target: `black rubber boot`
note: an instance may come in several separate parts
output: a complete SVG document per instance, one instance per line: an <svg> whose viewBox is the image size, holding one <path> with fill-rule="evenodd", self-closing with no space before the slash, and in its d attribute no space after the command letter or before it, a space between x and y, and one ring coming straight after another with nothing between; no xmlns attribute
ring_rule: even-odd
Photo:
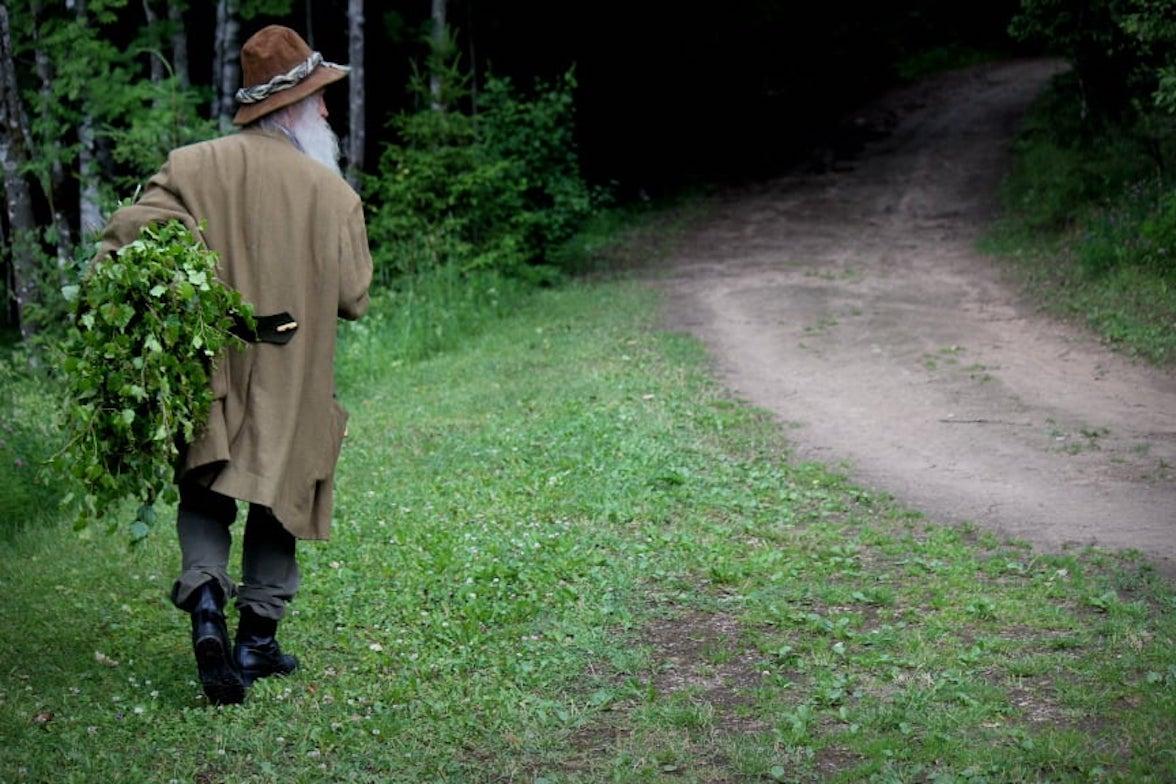
<svg viewBox="0 0 1176 784"><path fill-rule="evenodd" d="M202 585L193 593L191 614L193 647L200 679L206 696L212 705L228 705L241 703L245 698L246 685L231 656L227 627L223 610L225 598L219 584L211 580Z"/></svg>
<svg viewBox="0 0 1176 784"><path fill-rule="evenodd" d="M273 675L284 676L293 672L299 664L296 657L282 652L275 638L278 621L260 616L247 608L242 608L233 654L236 665L247 687L256 680Z"/></svg>

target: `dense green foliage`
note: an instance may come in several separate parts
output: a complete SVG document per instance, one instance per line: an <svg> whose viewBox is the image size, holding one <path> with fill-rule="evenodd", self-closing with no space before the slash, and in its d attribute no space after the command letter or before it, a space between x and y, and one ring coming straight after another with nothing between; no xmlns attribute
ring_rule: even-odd
<svg viewBox="0 0 1176 784"><path fill-rule="evenodd" d="M30 167L49 199L66 194L53 194L50 181L54 166L75 170L82 142L76 131L85 119L89 122L109 162L98 180L106 207L113 205L121 193L132 189L158 168L171 148L214 135L214 123L200 117L196 109L203 99L199 89L182 87L178 76L168 73L162 81L154 82L145 76L149 58L162 59L162 27L141 27L131 41L121 44L119 30L128 11L128 0L88 0L83 14L65 7L22 0L12 5L15 49L26 63L38 52L45 58L52 78L43 84L30 76L25 83L35 155L30 158Z"/></svg>
<svg viewBox="0 0 1176 784"><path fill-rule="evenodd" d="M490 77L479 95L479 111L475 116L452 108L440 110L428 108L398 116L391 124L398 138L384 147L376 176L367 179L367 192L373 204L368 228L379 280L386 283L402 275L453 263L466 270L483 269L534 280L549 277L553 270L541 266L551 248L569 237L594 206L591 194L580 173L572 129L574 80L569 72L560 83L540 86L533 97L523 98L508 80ZM453 69L448 83L460 85L460 76Z"/></svg>
<svg viewBox="0 0 1176 784"><path fill-rule="evenodd" d="M31 530L0 550L0 626L15 632L0 636L0 781L412 782L546 781L561 784L755 782L1157 782L1173 780L1176 701L1176 598L1145 564L1129 557L1038 554L983 531L930 524L814 465L790 463L781 432L766 415L729 399L711 379L697 343L655 330L653 295L643 286L608 283L529 292L451 351L406 361L397 322L375 323L357 351L350 332L341 340L341 398L353 413L337 476L336 522L332 542L299 544L303 588L281 628L282 645L302 657L302 669L289 679L261 681L238 708L209 710L194 679L187 617L164 598L178 563L173 538L155 535L132 551L110 537L79 538L60 528Z"/></svg>
<svg viewBox="0 0 1176 784"><path fill-rule="evenodd" d="M66 299L77 301L76 319L63 345L63 365L70 400L65 412L69 441L64 461L68 471L83 487L80 500L83 520L105 517L117 521L117 505L126 498L136 498L142 505L131 533L141 539L154 518L153 505L158 496L174 493L171 485L181 444L193 441L207 417L212 400L210 373L212 362L224 351L244 344L230 332L238 318L252 326L251 307L216 278L217 257L202 246L178 220L144 227L137 240L95 263L78 285L69 286Z"/></svg>
<svg viewBox="0 0 1176 784"><path fill-rule="evenodd" d="M1061 312L1080 317L1112 342L1158 363L1176 360L1176 158L1176 95L1170 94L1176 59L1176 5L1148 0L1107 0L1083 5L1083 12L1055 0L1026 0L1013 28L1019 36L1040 38L1071 60L1073 70L1056 78L1031 111L1016 145L1014 166L1004 186L1005 219L990 240L995 250L1020 258L1034 288Z"/></svg>
<svg viewBox="0 0 1176 784"><path fill-rule="evenodd" d="M1061 76L1033 108L1015 147L1015 161L1003 189L1005 215L987 241L993 251L1017 258L1033 289L1061 313L1083 320L1110 341L1154 362L1167 363L1176 359L1176 184L1168 172L1157 165L1156 153L1168 160L1176 153L1176 139L1168 139L1160 148L1123 125L1108 125L1095 134L1086 132L1073 75Z"/></svg>
<svg viewBox="0 0 1176 784"><path fill-rule="evenodd" d="M1022 0L1021 10L1012 22L1011 31L1017 38L1042 42L1072 63L1076 73L1084 109L1099 120L1146 108L1145 104L1176 111L1176 7L1168 0L1086 0L1078 4L1067 0Z"/></svg>

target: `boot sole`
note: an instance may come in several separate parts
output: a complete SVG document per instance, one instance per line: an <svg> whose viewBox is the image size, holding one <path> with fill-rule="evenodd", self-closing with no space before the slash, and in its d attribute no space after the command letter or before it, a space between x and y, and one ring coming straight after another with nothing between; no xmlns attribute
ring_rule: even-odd
<svg viewBox="0 0 1176 784"><path fill-rule="evenodd" d="M291 674L297 669L297 665L289 669L279 669L251 670L241 669L240 674L245 686L249 687L257 680L269 677L285 677Z"/></svg>
<svg viewBox="0 0 1176 784"><path fill-rule="evenodd" d="M246 691L246 685L242 677L236 670L222 642L215 637L206 637L197 641L194 646L198 669L204 692L211 704L218 705L231 705L243 702Z"/></svg>

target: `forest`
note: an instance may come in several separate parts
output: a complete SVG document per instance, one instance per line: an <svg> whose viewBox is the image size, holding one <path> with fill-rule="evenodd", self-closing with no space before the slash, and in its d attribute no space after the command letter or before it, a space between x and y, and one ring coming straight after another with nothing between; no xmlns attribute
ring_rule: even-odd
<svg viewBox="0 0 1176 784"><path fill-rule="evenodd" d="M0 7L0 604L0 780L222 782L882 782L1159 782L1176 780L1176 540L1173 536L1176 333L1176 3L1171 0L885 0L869 3L412 0L3 0ZM217 280L219 259L177 223L155 225L99 264L96 239L177 148L234 134L243 42L269 25L285 25L350 74L323 94L341 152L339 193L360 198L374 272L364 317L333 323L333 375L332 411L341 410L330 541L298 542L295 586L280 641L300 662L221 702L207 687L194 626L176 606L177 457L208 420L211 374L256 326L250 302ZM230 527L234 563L250 539L241 513ZM245 610L221 598L228 625L244 629Z"/></svg>
<svg viewBox="0 0 1176 784"><path fill-rule="evenodd" d="M345 87L327 95L335 128L345 141L348 175L358 187L363 175L377 177L361 186L373 211L380 209L380 160L386 147L405 144L403 118L427 105L415 81L447 68L446 104L455 116L491 115L505 83L513 90L567 89L567 102L549 106L560 144L588 185L619 200L656 195L690 184L768 175L804 157L851 108L930 56L967 57L1011 46L1004 31L1013 3L989 4L965 12L929 2L878 4L848 14L835 4L801 9L788 4L740 3L721 15L669 3L613 4L486 3L378 4L268 0L178 3L79 0L70 3L14 2L5 4L4 99L6 324L31 330L41 289L54 290L80 247L119 200L130 198L171 148L228 131L239 70L237 48L251 33L272 22L293 25L330 58L361 68ZM35 312L21 319L26 302Z"/></svg>

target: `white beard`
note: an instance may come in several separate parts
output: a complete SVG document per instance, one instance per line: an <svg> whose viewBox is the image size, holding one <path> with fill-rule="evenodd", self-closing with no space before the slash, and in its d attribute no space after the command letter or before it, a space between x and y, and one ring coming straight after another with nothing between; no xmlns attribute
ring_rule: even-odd
<svg viewBox="0 0 1176 784"><path fill-rule="evenodd" d="M305 99L291 106L283 119L285 129L297 142L303 152L313 159L326 166L338 175L343 176L339 167L340 147L338 138L324 117L319 116L317 102L309 99Z"/></svg>

